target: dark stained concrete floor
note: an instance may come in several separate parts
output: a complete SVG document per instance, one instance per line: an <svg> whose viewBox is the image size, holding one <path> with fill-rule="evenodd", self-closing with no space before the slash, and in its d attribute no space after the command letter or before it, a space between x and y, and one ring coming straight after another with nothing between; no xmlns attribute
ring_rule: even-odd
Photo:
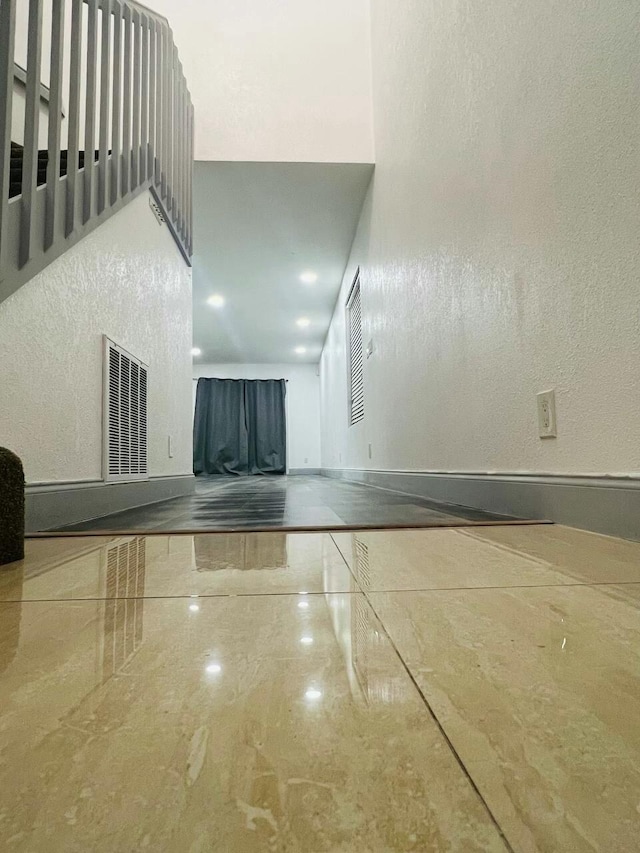
<svg viewBox="0 0 640 853"><path fill-rule="evenodd" d="M346 526L377 527L409 526L422 527L510 521L509 517L435 502L404 494L317 476L251 476L197 478L195 495L152 504L63 528L64 531L207 531L294 528L338 528Z"/></svg>

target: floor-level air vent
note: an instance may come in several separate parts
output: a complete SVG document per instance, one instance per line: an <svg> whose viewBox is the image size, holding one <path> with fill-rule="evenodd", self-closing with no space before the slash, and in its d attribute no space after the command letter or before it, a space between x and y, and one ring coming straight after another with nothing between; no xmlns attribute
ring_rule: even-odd
<svg viewBox="0 0 640 853"><path fill-rule="evenodd" d="M103 479L108 482L128 481L148 479L147 442L147 391L148 367L135 357L105 337L104 342L104 393L103 416Z"/></svg>

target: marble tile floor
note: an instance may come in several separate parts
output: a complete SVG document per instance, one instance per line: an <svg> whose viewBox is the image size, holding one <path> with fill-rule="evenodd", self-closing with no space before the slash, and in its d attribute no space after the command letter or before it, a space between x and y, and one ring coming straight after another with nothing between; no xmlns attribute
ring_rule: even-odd
<svg viewBox="0 0 640 853"><path fill-rule="evenodd" d="M145 851L240 853L370 853L511 851L628 853L637 849L640 827L640 544L555 526L499 527L347 532L105 536L28 540L26 560L0 570L0 849L22 853Z"/></svg>
<svg viewBox="0 0 640 853"><path fill-rule="evenodd" d="M65 531L112 531L123 532L275 529L282 528L336 528L344 526L383 527L396 526L446 526L510 520L506 517L470 508L448 505L404 494L318 476L197 477L195 495L152 504L61 528Z"/></svg>

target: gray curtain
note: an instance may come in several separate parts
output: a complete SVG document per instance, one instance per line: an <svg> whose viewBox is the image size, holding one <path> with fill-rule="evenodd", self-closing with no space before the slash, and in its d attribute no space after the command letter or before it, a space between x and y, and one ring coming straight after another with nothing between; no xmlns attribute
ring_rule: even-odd
<svg viewBox="0 0 640 853"><path fill-rule="evenodd" d="M199 378L197 388L194 427L194 474L286 474L286 429L285 408L286 380L241 380Z"/></svg>

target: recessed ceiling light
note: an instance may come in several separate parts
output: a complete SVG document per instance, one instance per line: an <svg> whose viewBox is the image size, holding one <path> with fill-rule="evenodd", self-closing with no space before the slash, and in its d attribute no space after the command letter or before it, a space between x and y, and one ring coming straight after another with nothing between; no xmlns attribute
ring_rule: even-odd
<svg viewBox="0 0 640 853"><path fill-rule="evenodd" d="M299 355L302 355L306 353L306 348L302 346L299 346L295 348L295 353Z"/></svg>
<svg viewBox="0 0 640 853"><path fill-rule="evenodd" d="M301 328L305 328L309 326L310 325L310 321L309 319L305 317L300 317L296 322L297 326Z"/></svg>
<svg viewBox="0 0 640 853"><path fill-rule="evenodd" d="M218 294L214 294L207 299L207 304L213 307L219 308L224 306L225 302L224 297Z"/></svg>
<svg viewBox="0 0 640 853"><path fill-rule="evenodd" d="M200 356L202 353L201 349L194 346L191 350L191 355L194 357Z"/></svg>
<svg viewBox="0 0 640 853"><path fill-rule="evenodd" d="M221 664L213 663L206 666L206 672L210 674L219 674L222 670Z"/></svg>
<svg viewBox="0 0 640 853"><path fill-rule="evenodd" d="M200 609L199 605L195 604L190 604L189 606L189 610L192 612L198 612Z"/></svg>
<svg viewBox="0 0 640 853"><path fill-rule="evenodd" d="M300 281L305 284L313 284L317 281L318 277L317 273L310 271L304 271L300 276Z"/></svg>

